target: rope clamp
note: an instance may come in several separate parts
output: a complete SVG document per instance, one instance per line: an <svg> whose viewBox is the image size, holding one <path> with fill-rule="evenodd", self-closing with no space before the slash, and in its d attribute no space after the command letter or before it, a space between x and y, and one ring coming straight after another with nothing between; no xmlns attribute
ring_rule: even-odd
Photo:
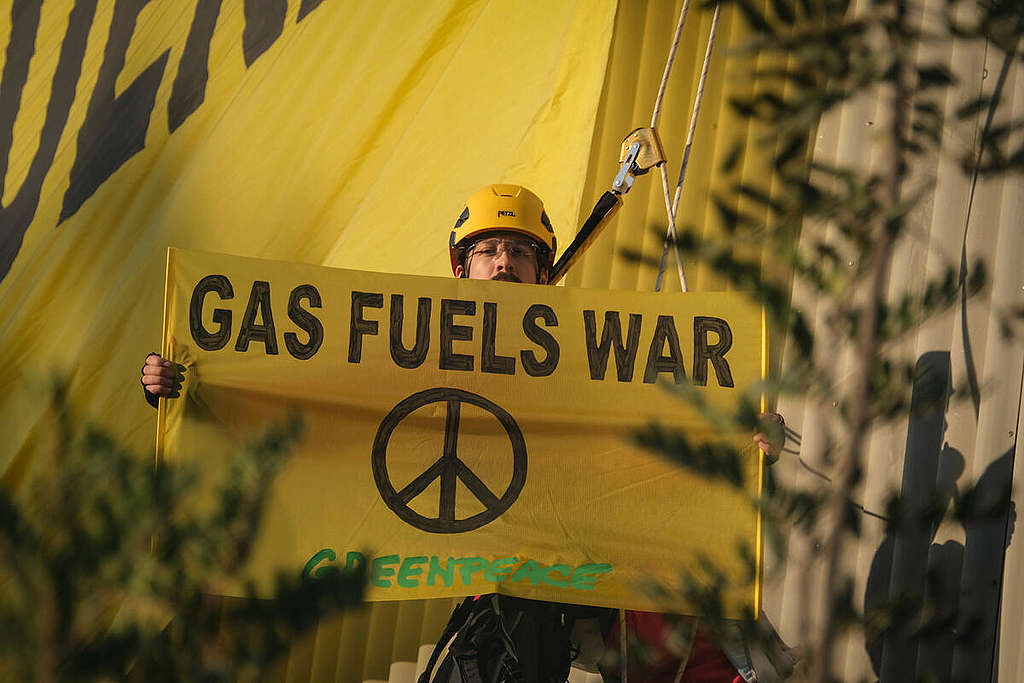
<svg viewBox="0 0 1024 683"><path fill-rule="evenodd" d="M612 191L620 195L627 193L631 187L636 176L645 174L652 168L659 166L665 163L664 151L656 130L652 127L636 128L624 138L620 151L620 169L612 184Z"/></svg>

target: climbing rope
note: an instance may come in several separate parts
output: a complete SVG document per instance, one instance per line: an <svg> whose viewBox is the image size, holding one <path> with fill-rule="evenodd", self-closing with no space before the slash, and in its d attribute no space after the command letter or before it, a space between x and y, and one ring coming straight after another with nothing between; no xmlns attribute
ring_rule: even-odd
<svg viewBox="0 0 1024 683"><path fill-rule="evenodd" d="M667 263L669 249L672 245L676 259L677 271L682 292L688 291L681 255L676 244L676 230L675 221L691 150L709 68L720 12L720 5L716 5L710 29L701 73L690 119L687 137L684 145L682 161L674 196L670 199L667 171L665 164L660 165L663 194L667 214L668 222L659 269L654 291L661 291ZM685 0L674 40L670 51L652 118L652 128L660 114L661 101L674 58L685 17L688 10L689 0Z"/></svg>
<svg viewBox="0 0 1024 683"><path fill-rule="evenodd" d="M675 31L672 44L667 59L664 72L660 84L653 111L650 128L656 128L659 118L664 95L671 70L680 40L682 31L689 8L690 0L685 0L682 7Z"/></svg>
<svg viewBox="0 0 1024 683"><path fill-rule="evenodd" d="M700 77L692 111L679 175L674 195L670 198L666 164L660 165L663 194L668 220L668 225L655 287L655 291L661 291L662 283L670 245L674 246L678 274L682 292L688 292L681 256L676 243L675 220L696 127L697 120L704 92L720 11L720 5L716 5L713 16ZM690 0L684 0L679 17L652 113L651 128L655 130L660 116L664 95L690 5ZM627 665L628 657L625 610L619 609L620 655L623 681L628 681ZM682 661L676 675L676 682L680 679L686 663Z"/></svg>

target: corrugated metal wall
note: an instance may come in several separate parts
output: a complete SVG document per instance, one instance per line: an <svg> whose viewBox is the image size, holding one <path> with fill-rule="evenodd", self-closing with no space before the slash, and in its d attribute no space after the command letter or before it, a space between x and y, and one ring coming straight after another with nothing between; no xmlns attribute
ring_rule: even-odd
<svg viewBox="0 0 1024 683"><path fill-rule="evenodd" d="M837 669L845 680L915 681L931 673L935 680L1024 681L1021 654L1021 588L1024 578L1020 539L1012 543L1005 518L963 525L947 522L929 534L887 536L883 514L888 496L896 490L912 505L949 497L976 481L985 495L994 496L1014 475L1014 458L1019 453L1024 346L999 334L999 319L1024 301L1024 225L1022 219L1024 184L1019 176L1001 180L979 180L976 185L959 169L958 154L974 147L986 112L963 124L953 122L958 104L992 90L1003 61L1002 54L981 44L936 42L919 51L920 61L941 61L961 79L945 100L946 129L942 152L916 161L911 182L933 181L934 189L914 212L895 254L888 289L893 299L907 291L922 292L925 279L982 259L988 268L991 287L895 343L895 352L921 369L948 374L951 387L973 387L970 399L952 400L942 418L913 417L876 430L871 436L862 485L856 496L865 509L861 542L844 557L844 568L855 577L855 595L871 605L902 590L924 586L929 577L939 576L959 587L960 623L914 646L891 636L867 652L862 633L851 634L844 643ZM877 161L877 136L885 112L877 100L863 97L825 119L819 127L814 153L819 160L868 169ZM790 641L814 626L800 623L805 597L813 594L817 552L814 540L793 539L788 556L767 591L767 608ZM815 406L784 400L779 409L802 438L801 456L807 465L828 476L829 464L814 461L821 419ZM1024 73L1017 64L1011 71L996 121L1024 116ZM826 484L795 457L787 457L777 466L784 480L811 488ZM931 27L945 1L931 0L916 7L912 20ZM980 614L978 645L969 646L955 637L965 632L964 614ZM821 311L812 294L796 286L793 298L813 314ZM1004 539L1009 543L1003 575ZM805 225L805 232L823 228Z"/></svg>
<svg viewBox="0 0 1024 683"><path fill-rule="evenodd" d="M960 581L960 603L984 607L993 643L974 651L953 646L952 633L942 634L924 648L909 652L890 641L878 648L873 663L861 635L843 641L841 671L845 680L872 679L880 669L887 680L902 681L930 667L967 675L967 680L983 680L994 650L999 681L1024 681L1020 608L1024 601L1024 553L1020 539L1009 539L1003 579L1004 519L965 529L949 522L927 538L887 539L882 515L889 492L902 489L905 496L926 497L980 480L993 487L1013 476L1019 491L1024 479L1012 465L1019 450L1024 346L999 334L999 318L1011 307L1024 305L1024 187L1020 178L976 183L960 171L953 151L969 147L981 128L984 112L975 122L947 130L948 151L915 165L915 178L934 178L935 190L912 216L908 233L898 247L889 284L893 294L922 286L925 277L979 257L987 261L992 285L982 294L932 320L898 344L906 359L948 373L953 385L976 384L975 399L951 403L942 421L898 422L872 434L863 485L856 495L865 510L862 539L844 558L860 596L926 578L922 571L940 571ZM291 681L412 681L451 611L450 600L372 605L321 625L268 678ZM681 2L629 2L620 3L583 204L590 207L616 174L619 142L630 129L648 124ZM679 224L697 225L708 235L719 229L709 199L715 172L739 132L753 146L758 139L727 106L728 97L750 87L742 66L726 56L727 47L742 43L746 29L730 10L722 18L680 210ZM666 225L660 180L653 174L637 181L620 214L566 280L569 286L653 290L654 268L622 259L623 247L659 254L661 237L651 229ZM793 536L785 559L768 566L765 609L789 644L798 644L815 626L802 618L818 566L815 541ZM670 160L669 175L675 181L710 22L710 12L692 10L668 88L659 129ZM819 127L814 153L819 159L866 167L873 162L882 113L877 101L862 99L829 116ZM810 488L828 486L829 466L812 458L821 437L816 406L784 399L778 408L797 435L775 470L783 481ZM945 104L951 113L964 98L990 91L1002 57L981 45L941 43L928 47L926 57L942 59L962 80ZM1011 70L1001 117L1024 116L1024 76L1018 65ZM691 292L726 289L726 285L702 267L686 268ZM793 299L813 314L819 304L797 283ZM929 0L917 8L918 19L933 16L944 0ZM744 159L743 175L758 174L756 159ZM774 365L785 361L785 344L774 345ZM670 263L667 290L679 291ZM775 267L771 256L764 254L765 269ZM917 562L893 560L912 556Z"/></svg>

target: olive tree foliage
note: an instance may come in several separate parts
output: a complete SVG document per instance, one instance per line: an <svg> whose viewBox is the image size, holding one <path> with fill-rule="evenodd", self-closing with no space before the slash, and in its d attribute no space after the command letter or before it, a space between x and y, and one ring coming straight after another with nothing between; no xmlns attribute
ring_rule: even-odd
<svg viewBox="0 0 1024 683"><path fill-rule="evenodd" d="M778 535L793 532L809 535L820 549L814 569L824 579L819 605L805 595L806 623L818 622L805 643L804 677L817 682L837 680L837 640L850 629L863 629L868 638L909 626L910 638L953 625L939 621L920 594L865 612L840 559L853 550L860 529L853 496L862 476L871 429L909 417L912 411L944 410L950 394L940 390L933 401L911 404L911 390L918 378L913 359L901 354L899 341L930 318L960 305L987 286L983 261L952 263L939 275L894 297L889 290L889 273L897 243L908 238L908 217L934 190L933 179L916 170L938 154L956 160L968 179L1024 173L1024 121L1007 116L1003 91L1009 75L1023 66L1024 4L1017 0L898 0L770 0L767 11L751 0L722 0L735 7L753 30L754 39L729 58L734 73L744 68L755 84L752 95L732 100L732 107L762 133L753 151L736 144L720 169L727 188L713 196L724 229L712 239L684 225L673 243L687 261L703 263L764 304L774 328L786 335L788 347L783 366L766 388L771 395L799 397L818 408L821 449L810 460L829 464L832 482L815 489L788 488L770 476L766 495L758 502ZM873 162L868 169L815 159L810 147L821 119L858 97L879 103L872 132ZM691 446L683 435L653 426L637 439L685 466L734 481L741 455L727 446ZM1009 504L1009 482L995 505L983 504L969 487L947 505L925 506L909 514L894 492L885 515L891 530L907 524L936 525L947 515L959 520L1004 515ZM996 53L1000 69L984 81L984 92L950 105L964 76L947 63L926 61L929 45L948 45L954 40ZM769 149L773 174L751 181L735 180L742 156ZM683 582L707 613L715 614L715 584L691 578ZM751 397L734 417L737 429L759 429L756 402ZM998 311L1005 335L1019 333L1024 309ZM796 285L815 300L814 316L794 303L789 293ZM952 390L952 399L979 399L976 380ZM769 275L758 261L740 255L753 253L778 266ZM650 255L630 254L655 263Z"/></svg>
<svg viewBox="0 0 1024 683"><path fill-rule="evenodd" d="M269 596L248 585L246 598L224 598L214 595L217 586L240 573L255 541L272 480L301 431L301 420L293 417L271 428L229 459L222 479L213 481L197 468L160 462L126 451L109 434L75 416L66 399L63 383L55 382L49 422L34 452L27 480L14 491L0 486L0 681L207 681L252 679L320 617L360 602L364 578L359 571L326 571L313 578L299 572L279 576Z"/></svg>

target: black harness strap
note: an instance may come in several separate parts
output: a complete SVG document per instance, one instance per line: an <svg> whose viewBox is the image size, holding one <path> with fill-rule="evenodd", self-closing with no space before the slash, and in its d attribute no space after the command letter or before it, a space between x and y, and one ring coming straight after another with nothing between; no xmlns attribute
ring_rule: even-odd
<svg viewBox="0 0 1024 683"><path fill-rule="evenodd" d="M454 609L447 625L430 656L426 668L418 679L416 683L430 683L430 677L440 655L444 649L466 621L472 610L472 600L468 597Z"/></svg>

